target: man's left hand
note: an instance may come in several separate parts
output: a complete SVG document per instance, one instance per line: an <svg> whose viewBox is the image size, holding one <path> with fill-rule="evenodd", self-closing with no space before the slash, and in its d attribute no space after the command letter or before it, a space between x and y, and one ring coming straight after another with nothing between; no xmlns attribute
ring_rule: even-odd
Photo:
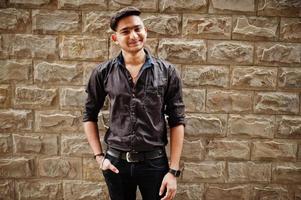
<svg viewBox="0 0 301 200"><path fill-rule="evenodd" d="M166 188L166 193L164 197L160 200L171 200L175 197L176 193L177 185L177 181L175 176L169 173L168 173L164 176L160 189L160 194L159 192L160 197L164 192L165 188Z"/></svg>

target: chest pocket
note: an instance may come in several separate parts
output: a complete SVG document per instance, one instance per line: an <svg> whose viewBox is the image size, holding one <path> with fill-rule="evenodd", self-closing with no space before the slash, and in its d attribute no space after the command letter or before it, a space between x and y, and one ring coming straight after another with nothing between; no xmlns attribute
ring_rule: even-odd
<svg viewBox="0 0 301 200"><path fill-rule="evenodd" d="M143 101L146 112L150 114L153 118L157 118L159 120L161 119L162 113L163 102L164 90L163 86L159 86L157 87L146 87L144 90L144 99Z"/></svg>

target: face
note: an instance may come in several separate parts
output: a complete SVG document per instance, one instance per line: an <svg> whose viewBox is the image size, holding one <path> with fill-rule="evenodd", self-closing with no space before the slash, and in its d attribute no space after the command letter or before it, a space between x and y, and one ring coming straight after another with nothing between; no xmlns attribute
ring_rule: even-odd
<svg viewBox="0 0 301 200"><path fill-rule="evenodd" d="M122 19L118 22L118 27L117 25L116 33L112 35L112 40L121 47L122 50L127 52L130 53L136 53L143 49L144 45L146 41L147 33L146 29L140 17L138 16L132 15L134 16L129 16Z"/></svg>

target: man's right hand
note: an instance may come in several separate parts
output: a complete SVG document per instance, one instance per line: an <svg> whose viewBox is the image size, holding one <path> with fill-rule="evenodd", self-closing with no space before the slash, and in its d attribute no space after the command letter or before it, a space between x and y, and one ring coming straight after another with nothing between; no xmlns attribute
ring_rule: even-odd
<svg viewBox="0 0 301 200"><path fill-rule="evenodd" d="M101 170L108 170L108 169L115 173L119 173L119 171L110 161L110 160L102 156L101 157L97 157L96 159L99 165Z"/></svg>

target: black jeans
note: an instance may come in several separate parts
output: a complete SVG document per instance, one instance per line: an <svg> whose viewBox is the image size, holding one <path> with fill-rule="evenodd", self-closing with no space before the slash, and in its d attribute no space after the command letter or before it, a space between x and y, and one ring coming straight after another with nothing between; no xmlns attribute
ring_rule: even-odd
<svg viewBox="0 0 301 200"><path fill-rule="evenodd" d="M133 163L129 163L125 160L113 157L107 154L106 158L110 160L112 164L118 168L119 172L118 175L110 170L104 170L103 173L106 183L108 187L111 200L136 200L136 191L138 186L142 196L143 200L158 200L166 194L159 196L159 190L163 179L169 168L168 164L168 160L166 156L150 160L146 160L142 162Z"/></svg>

